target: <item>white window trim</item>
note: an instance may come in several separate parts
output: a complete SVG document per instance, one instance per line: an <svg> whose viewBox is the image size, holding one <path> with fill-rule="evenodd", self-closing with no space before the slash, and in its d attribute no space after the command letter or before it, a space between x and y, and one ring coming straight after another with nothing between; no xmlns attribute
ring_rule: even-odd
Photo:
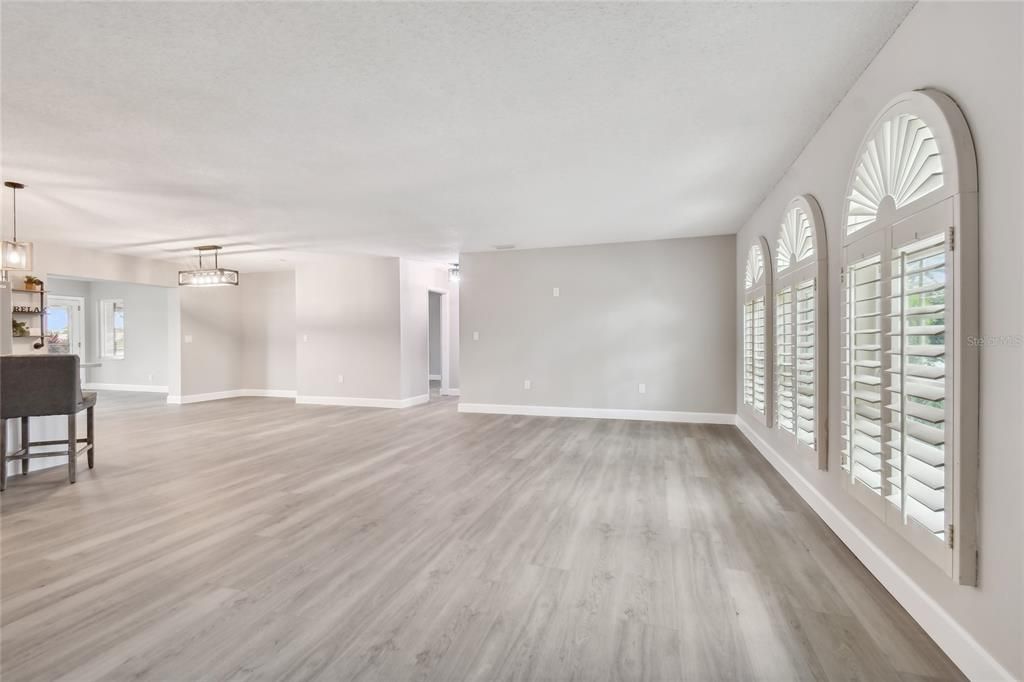
<svg viewBox="0 0 1024 682"><path fill-rule="evenodd" d="M765 425L773 424L773 411L774 385L773 381L774 351L773 338L774 300L772 290L772 278L773 264L767 240L762 236L757 238L747 251L747 263L756 249L760 250L763 266L761 274L747 286L747 267L744 273L744 296L741 311L741 340L745 350L746 334L746 306L761 297L764 301L764 327L763 331L764 361L764 412L759 411L752 405L741 399L741 406L752 418ZM746 357L743 357L744 366L743 387L745 394ZM756 376L751 379L756 381Z"/></svg>
<svg viewBox="0 0 1024 682"><path fill-rule="evenodd" d="M947 497L947 542L945 547L913 525L893 521L889 503L843 476L846 487L907 541L931 559L960 585L977 585L977 489L979 396L978 377L978 349L967 345L968 338L978 336L978 193L976 157L972 138L964 116L952 98L934 89L907 92L891 101L874 121L859 148L847 192L841 229L843 237L843 273L865 253L881 254L884 301L889 299L891 284L890 270L894 244L906 243L905 232L910 231L912 237L949 230L952 247L947 246L949 277L946 287L947 310L946 357L952 373L951 387L946 397L951 433L946 462L952 469ZM941 158L942 186L899 206L892 202L851 233L847 228L856 171L870 142L876 138L884 123L906 113L921 119L933 134ZM889 349L887 338L883 336L883 352ZM882 307L882 316L889 313L889 307Z"/></svg>
<svg viewBox="0 0 1024 682"><path fill-rule="evenodd" d="M781 436L790 441L792 446L800 452L816 456L818 469L828 470L828 279L827 260L828 256L824 218L820 206L813 196L806 194L792 198L784 211L777 242L781 240L787 218L795 211L801 211L809 220L813 243L813 254L791 263L783 269L776 266L772 287L777 294L788 287L792 290L792 334L795 343L795 332L797 325L797 287L810 280L814 288L815 306L814 386L815 396L815 447L811 448L792 433L775 424Z"/></svg>
<svg viewBox="0 0 1024 682"><path fill-rule="evenodd" d="M124 307L124 298L106 298L98 301L98 339L100 352L99 355L102 360L122 361L126 358L127 352L127 316L123 311L124 319L124 349L121 357L113 354L112 349L108 348L106 337L106 309L108 305L118 302Z"/></svg>

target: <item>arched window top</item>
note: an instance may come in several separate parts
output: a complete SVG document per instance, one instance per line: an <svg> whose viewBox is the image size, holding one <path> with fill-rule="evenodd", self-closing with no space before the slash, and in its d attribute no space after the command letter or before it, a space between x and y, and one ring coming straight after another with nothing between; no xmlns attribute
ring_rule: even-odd
<svg viewBox="0 0 1024 682"><path fill-rule="evenodd" d="M845 236L849 236L869 228L881 227L958 193L977 191L976 168L970 131L960 110L948 96L935 90L925 89L904 94L891 101L871 126L860 147L849 183L843 223Z"/></svg>
<svg viewBox="0 0 1024 682"><path fill-rule="evenodd" d="M812 259L815 251L812 228L809 216L801 207L796 206L787 211L782 222L776 250L776 266L777 272L782 273L792 265L803 261Z"/></svg>
<svg viewBox="0 0 1024 682"><path fill-rule="evenodd" d="M776 272L781 275L790 268L825 258L824 243L824 223L820 207L811 195L801 195L791 200L785 212L781 223L776 252Z"/></svg>
<svg viewBox="0 0 1024 682"><path fill-rule="evenodd" d="M765 269L764 256L760 242L760 240L750 247L747 257L745 273L745 289L750 290L763 283L764 279Z"/></svg>

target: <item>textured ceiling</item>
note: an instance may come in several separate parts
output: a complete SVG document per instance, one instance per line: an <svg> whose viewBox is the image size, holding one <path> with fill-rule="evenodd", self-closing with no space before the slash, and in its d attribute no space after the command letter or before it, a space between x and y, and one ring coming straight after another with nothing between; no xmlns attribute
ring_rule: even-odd
<svg viewBox="0 0 1024 682"><path fill-rule="evenodd" d="M533 247L733 233L792 161L909 10L909 3L494 4L188 3L2 3L2 175L30 185L18 200L24 238L53 239L147 256L180 259L192 244L217 242L228 245L226 261L243 269L279 267L306 252L355 251L438 260L500 244Z"/></svg>

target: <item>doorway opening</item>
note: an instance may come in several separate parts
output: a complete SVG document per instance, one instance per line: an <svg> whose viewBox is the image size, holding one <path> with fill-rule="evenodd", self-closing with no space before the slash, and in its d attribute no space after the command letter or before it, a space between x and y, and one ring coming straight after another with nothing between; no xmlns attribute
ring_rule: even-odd
<svg viewBox="0 0 1024 682"><path fill-rule="evenodd" d="M449 353L450 332L449 327L449 299L448 292L436 289L428 289L427 360L427 377L430 399L434 399L448 394L450 384Z"/></svg>

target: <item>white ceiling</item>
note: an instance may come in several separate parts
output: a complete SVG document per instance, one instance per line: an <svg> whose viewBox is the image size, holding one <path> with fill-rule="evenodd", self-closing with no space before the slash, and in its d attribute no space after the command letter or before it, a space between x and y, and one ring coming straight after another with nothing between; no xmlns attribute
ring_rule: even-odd
<svg viewBox="0 0 1024 682"><path fill-rule="evenodd" d="M226 263L246 269L282 267L305 252L356 251L442 261L499 244L533 247L733 233L773 185L910 9L907 3L659 4L77 3L2 3L3 177L30 185L18 198L22 238L53 239L147 256L179 259L196 243L226 244Z"/></svg>

